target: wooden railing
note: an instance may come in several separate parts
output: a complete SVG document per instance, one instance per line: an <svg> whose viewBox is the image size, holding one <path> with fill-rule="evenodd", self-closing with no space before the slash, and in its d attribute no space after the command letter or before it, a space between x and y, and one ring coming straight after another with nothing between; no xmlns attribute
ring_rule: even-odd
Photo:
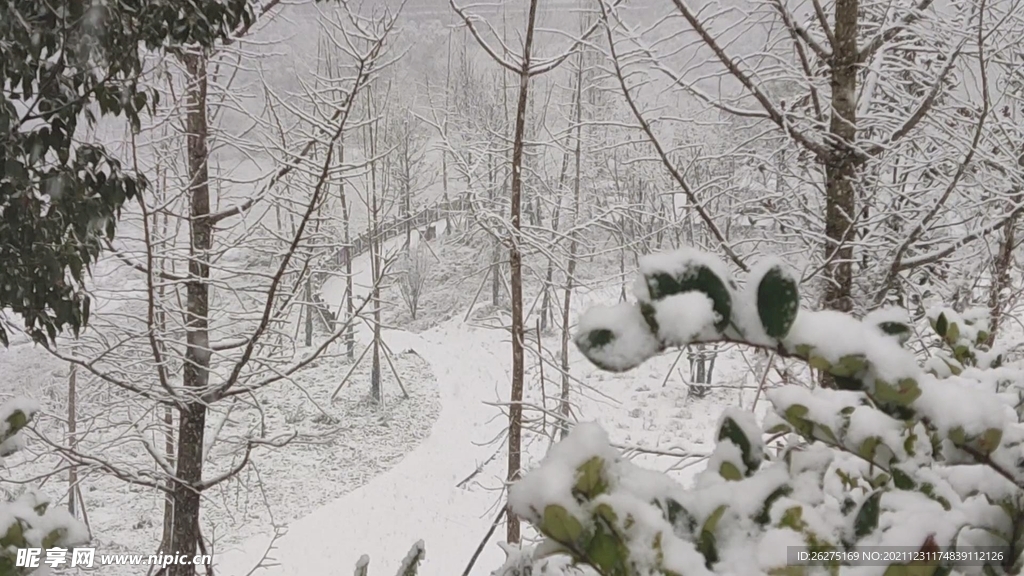
<svg viewBox="0 0 1024 576"><path fill-rule="evenodd" d="M400 216L386 220L379 228L377 239L368 230L336 250L326 263L326 269L336 271L345 268L349 259L357 257L369 249L371 240L376 239L383 242L400 235L406 231L407 226L418 231L423 239L427 241L433 240L437 235L435 223L443 219L451 213L464 211L468 203L467 196L446 202L437 202L408 217ZM329 333L333 333L337 319L336 315L326 304L317 290L308 304L316 313L313 317L317 319L317 324ZM327 276L321 271L319 280L313 279L314 284L319 286Z"/></svg>
<svg viewBox="0 0 1024 576"><path fill-rule="evenodd" d="M371 241L375 240L384 242L405 233L407 227L417 230L425 240L433 240L437 234L434 224L443 219L450 213L463 211L468 203L467 197L463 196L455 200L451 200L447 202L439 201L407 217L403 215L387 219L379 228L375 238L369 230L351 239L347 245L343 245L328 259L327 268L337 270L345 268L350 259L357 257L369 249Z"/></svg>

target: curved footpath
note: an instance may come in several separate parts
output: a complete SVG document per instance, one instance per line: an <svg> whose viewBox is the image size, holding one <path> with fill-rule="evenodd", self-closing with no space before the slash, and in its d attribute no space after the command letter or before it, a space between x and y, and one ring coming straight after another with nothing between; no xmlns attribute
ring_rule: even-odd
<svg viewBox="0 0 1024 576"><path fill-rule="evenodd" d="M370 555L369 575L389 576L397 572L399 564L415 541L424 540L427 552L419 576L451 576L460 574L489 526L496 492L462 490L455 486L493 453L493 446L480 446L499 435L507 423L497 410L480 405L503 398L508 377L508 354L495 355L495 351L506 351L504 331L472 328L454 320L420 335L392 330L385 333L385 340L395 353L411 348L430 364L436 378L442 408L429 436L395 467L335 501L292 523L268 556L270 566L252 572L254 576L334 576L351 573L361 555ZM271 537L264 536L247 541L240 549L215 554L216 572L223 576L246 576L264 555ZM484 548L473 574L488 574L503 563L505 557L493 540Z"/></svg>

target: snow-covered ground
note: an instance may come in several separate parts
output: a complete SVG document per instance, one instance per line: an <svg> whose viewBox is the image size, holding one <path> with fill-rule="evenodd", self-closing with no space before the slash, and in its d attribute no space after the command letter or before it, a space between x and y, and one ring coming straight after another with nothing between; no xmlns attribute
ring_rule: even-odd
<svg viewBox="0 0 1024 576"><path fill-rule="evenodd" d="M395 467L357 489L290 525L286 535L279 539L270 555L278 565L259 574L272 575L325 575L348 571L363 554L370 554L373 572L394 573L409 547L420 538L426 541L427 553L421 574L453 574L464 567L478 539L486 532L490 519L487 514L498 498L494 492L460 489L456 485L494 452L485 442L499 434L507 423L482 403L501 400L507 380L507 359L494 353L502 348L502 335L496 331L466 330L453 321L444 326L423 335L392 331L385 336L392 349L413 349L430 364L439 384L442 408L429 437ZM266 536L254 539L239 550L218 556L218 575L243 576L261 559L271 540ZM500 566L501 551L488 546L481 565Z"/></svg>
<svg viewBox="0 0 1024 576"><path fill-rule="evenodd" d="M463 319L481 277L466 270L480 270L490 254L469 241L442 236L430 245L438 256L432 284L427 285L423 301L430 304L416 323L408 322L395 292L387 294L395 307L385 315L406 330L386 329L383 335L412 398L403 400L386 364L382 374L389 405L381 411L367 402L369 361L360 367L334 403L328 399L351 364L340 357L325 358L297 376L293 385L276 386L265 403L273 408L269 416L276 430L302 429L306 441L278 450L262 450L253 456L254 468L210 497L204 507L205 522L215 522L217 574L243 576L261 564L265 566L252 574L324 576L350 572L363 554L369 554L371 573L393 573L410 547L421 538L427 546L421 576L461 575L504 500L505 453L503 435L507 422L498 404L508 398L510 351L505 308L480 301L467 323ZM714 424L725 405L750 405L758 382L747 364L759 362L732 349L721 352L715 367L716 388L707 399L694 399L687 396L688 360L669 353L623 375L598 371L572 347L570 354L572 374L583 386L573 384L574 417L601 422L615 442L643 465L668 471L685 482L704 466L699 456L710 451ZM158 537L163 503L159 494L131 489L109 476L93 475L83 482L97 547L108 553L150 553ZM0 353L0 373L18 374L1 392L26 389L57 407L67 368L28 344ZM536 359L536 335L529 335L525 403L551 405L561 383L553 366L545 365L543 387ZM505 558L496 542L504 538L502 526L484 546L471 574L490 574ZM592 304L616 301L618 285L574 292L574 316ZM527 433L523 466L533 468L551 445L546 437ZM355 259L353 269L356 298L366 295L372 283L367 255ZM323 286L323 298L335 310L342 308L345 279L336 276ZM244 432L245 407L239 408L221 434L238 436ZM544 347L552 352L559 346L557 333L542 333ZM359 349L369 341L369 328L363 324L358 331ZM112 576L136 574L127 566L107 569ZM385 243L385 253L399 250L402 238ZM60 498L60 488L51 483L43 489ZM275 527L283 526L285 535L274 539Z"/></svg>
<svg viewBox="0 0 1024 576"><path fill-rule="evenodd" d="M218 575L243 576L262 565L257 574L269 576L328 576L353 569L362 555L369 554L371 573L394 574L407 550L418 540L425 540L426 556L419 573L423 576L462 574L503 500L501 490L505 467L505 452L492 441L500 438L508 422L494 404L507 400L510 365L509 341L506 331L463 322L461 312L442 325L419 334L398 330L385 330L383 338L392 350L413 350L429 363L437 380L442 408L428 438L393 468L360 487L288 526L286 534L276 539L267 533L231 550L225 550L216 558ZM667 455L638 455L637 461L655 468L672 470L673 476L685 482L704 466L699 458L678 458L675 453L703 454L710 450L714 424L724 406L739 401L739 392L717 390L704 400L688 399L685 386L679 386L686 359L673 366L675 354L659 358L628 374L613 374L597 371L572 349L573 370L588 387L578 400L581 420L599 420L621 446L655 448ZM471 574L488 574L504 561L504 554L494 541L502 539L501 529L484 548ZM718 381L744 384L735 375L747 369L734 353L718 358ZM577 309L617 297L617 288L577 292ZM535 434L525 450L526 467L535 466L550 444ZM344 281L338 278L324 285L324 299L335 309L343 303ZM354 261L356 291L371 284L366 259ZM527 401L541 402L536 366L528 372ZM746 402L754 397L754 383L747 380ZM461 482L472 475L473 482Z"/></svg>

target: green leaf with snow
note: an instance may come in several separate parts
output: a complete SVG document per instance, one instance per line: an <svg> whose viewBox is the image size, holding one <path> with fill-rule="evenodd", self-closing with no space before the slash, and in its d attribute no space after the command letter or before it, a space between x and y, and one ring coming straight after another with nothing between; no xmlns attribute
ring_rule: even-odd
<svg viewBox="0 0 1024 576"><path fill-rule="evenodd" d="M864 440L857 449L857 454L869 462L873 462L876 450L881 441L877 436L873 436Z"/></svg>
<svg viewBox="0 0 1024 576"><path fill-rule="evenodd" d="M722 420L717 436L718 441L728 440L739 449L748 475L758 469L763 459L760 438L750 439L741 425L732 417L726 415Z"/></svg>
<svg viewBox="0 0 1024 576"><path fill-rule="evenodd" d="M952 345L958 342L960 335L960 330L958 326L955 322L950 323L944 336L947 342Z"/></svg>
<svg viewBox="0 0 1024 576"><path fill-rule="evenodd" d="M859 538L863 537L871 533L877 528L880 515L880 501L884 491L879 490L868 496L862 504L854 520L854 533Z"/></svg>
<svg viewBox="0 0 1024 576"><path fill-rule="evenodd" d="M785 420L794 427L798 433L807 438L812 438L814 430L814 423L805 418L809 412L808 408L800 404L794 404L785 409L782 415Z"/></svg>
<svg viewBox="0 0 1024 576"><path fill-rule="evenodd" d="M652 305L646 302L639 302L639 309L644 320L652 335L653 334L658 334L660 330L660 326L657 320L657 311Z"/></svg>
<svg viewBox="0 0 1024 576"><path fill-rule="evenodd" d="M948 431L947 436L952 443L957 446L962 446L966 445L968 441L965 429L961 426L956 426Z"/></svg>
<svg viewBox="0 0 1024 576"><path fill-rule="evenodd" d="M22 520L16 518L10 525L7 530L0 539L0 546L5 548L9 547L20 548L28 547L24 537L25 526Z"/></svg>
<svg viewBox="0 0 1024 576"><path fill-rule="evenodd" d="M654 503L662 512L663 517L673 526L673 530L676 535L680 537L693 533L697 527L697 520L677 501L671 498L666 498L664 506L656 499Z"/></svg>
<svg viewBox="0 0 1024 576"><path fill-rule="evenodd" d="M922 393L916 381L911 378L905 378L898 381L895 386L883 380L879 379L875 380L875 391L874 395L877 400L887 404L895 404L904 406L908 406L916 400Z"/></svg>
<svg viewBox="0 0 1024 576"><path fill-rule="evenodd" d="M708 518L702 527L697 544L697 549L704 557L708 568L719 561L715 532L718 523L724 514L727 507L721 504Z"/></svg>
<svg viewBox="0 0 1024 576"><path fill-rule="evenodd" d="M551 504L545 507L542 521L539 528L544 534L558 542L566 544L571 544L578 541L583 532L582 524L563 507L556 504Z"/></svg>
<svg viewBox="0 0 1024 576"><path fill-rule="evenodd" d="M783 485L776 489L767 497L758 514L754 518L755 522L761 525L767 524L771 518L771 509L775 502L784 497L791 495L793 491L791 486L787 485Z"/></svg>
<svg viewBox="0 0 1024 576"><path fill-rule="evenodd" d="M31 414L26 414L22 409L18 408L13 410L6 420L7 424L7 429L4 436L8 438L15 435L29 423L33 415ZM0 442L6 438L0 437Z"/></svg>
<svg viewBox="0 0 1024 576"><path fill-rule="evenodd" d="M990 428L985 430L979 438L977 442L977 450L983 454L990 454L996 450L999 446L1003 436L1003 430L996 428Z"/></svg>
<svg viewBox="0 0 1024 576"><path fill-rule="evenodd" d="M935 489L935 485L929 482L924 482L917 489L921 494L938 503L947 511L951 510L951 504L949 500L936 493Z"/></svg>
<svg viewBox="0 0 1024 576"><path fill-rule="evenodd" d="M610 524L614 525L617 520L618 516L612 507L606 503L601 503L596 506L594 510L594 516Z"/></svg>
<svg viewBox="0 0 1024 576"><path fill-rule="evenodd" d="M744 476L737 466L730 462L723 462L719 469L719 474L725 479L731 481L737 481L742 480Z"/></svg>
<svg viewBox="0 0 1024 576"><path fill-rule="evenodd" d="M605 491L606 485L602 475L603 471L604 462L602 458L595 456L583 464L578 467L575 488L578 492L590 498L597 496Z"/></svg>
<svg viewBox="0 0 1024 576"><path fill-rule="evenodd" d="M891 466L890 471L894 486L898 489L903 490L911 490L916 488L916 483L911 476L902 470L897 466Z"/></svg>
<svg viewBox="0 0 1024 576"><path fill-rule="evenodd" d="M773 388L768 397L776 411L756 431L736 414L724 413L716 433L718 443L734 445L699 478L695 489L687 489L652 471L639 471L634 464L602 455L605 489L596 503L583 492L595 492L597 462L584 462L598 451L571 461L580 472L555 500L543 490L524 491L510 506L516 510L542 510L549 502L576 502L588 515L572 517L562 508L529 520L555 530L564 539L580 535L563 554L602 573L619 576L666 575L686 551L672 545L673 562L668 564L671 538L694 544L713 575L736 572L732 551L754 550L763 544L803 543L813 550L834 550L837 544L825 538L843 537L845 546L871 539L881 530L916 528L921 502L928 508L927 528L946 535L967 528L979 534L991 528L992 516L1003 522L999 507L983 520L975 514L978 493L997 503L1010 489L1018 500L1018 491L985 456L997 450L1008 452L1005 467L1014 467L1012 453L1024 440L1012 411L1000 409L1024 398L1024 378L1012 358L999 373L991 373L990 354L974 342L984 326L978 313L929 312L932 325L941 336L944 348L923 366L894 343L912 332L898 313L882 309L861 320L836 311L806 312L806 325L786 336L785 350L814 367L830 372L838 389L829 390L791 385ZM781 453L761 449L757 462L746 445L759 445L765 428L776 434L793 431ZM629 552L626 568L620 575L603 537L597 526L624 542ZM640 307L633 305L631 333L651 335ZM935 379L949 378L952 371L960 374L952 386L932 386ZM956 407L974 402L987 409L959 413ZM678 279L674 261L654 261ZM953 355L965 356L964 369L949 370L942 362L960 365ZM894 567L889 574L919 576L909 567ZM1008 517L1019 516L1016 500L1004 508ZM641 303L652 293L642 284L637 292ZM618 336L617 323L597 324ZM820 573L839 574L836 562ZM522 494L529 492L536 501L524 503ZM565 468L556 465L552 471L564 476ZM745 337L729 332L729 342ZM590 545L593 558L581 559ZM763 334L752 346L765 346ZM954 444L966 449L951 455ZM903 378L921 373L923 368L935 373ZM943 567L930 576L943 576ZM663 519L672 524L673 537Z"/></svg>
<svg viewBox="0 0 1024 576"><path fill-rule="evenodd" d="M826 441L833 445L839 445L840 443L834 431L827 425L820 423L814 423L813 427L814 433L814 437Z"/></svg>
<svg viewBox="0 0 1024 576"><path fill-rule="evenodd" d="M810 367L824 372L829 372L832 368L832 363L827 359L821 356L811 355L808 359L808 363Z"/></svg>
<svg viewBox="0 0 1024 576"><path fill-rule="evenodd" d="M852 377L866 368L868 363L866 357L862 354L853 354L841 357L838 362L832 365L826 370L834 376L843 377Z"/></svg>
<svg viewBox="0 0 1024 576"><path fill-rule="evenodd" d="M56 528L48 533L42 540L42 548L46 549L54 547L64 538L67 533L66 529L62 528Z"/></svg>
<svg viewBox="0 0 1024 576"><path fill-rule="evenodd" d="M692 264L680 273L675 275L664 272L656 272L647 276L645 280L652 301L657 301L673 295L694 291L702 292L711 299L715 313L719 316L719 320L715 325L716 329L722 330L730 323L732 308L732 301L730 292L723 280L708 267L700 264Z"/></svg>
<svg viewBox="0 0 1024 576"><path fill-rule="evenodd" d="M618 536L610 532L603 526L599 524L595 529L594 535L590 538L585 547L587 559L601 569L601 573L611 576L627 576L628 572L625 567L629 556L629 551Z"/></svg>
<svg viewBox="0 0 1024 576"><path fill-rule="evenodd" d="M886 321L878 324L879 329L885 334L896 337L901 345L907 342L910 338L912 334L912 330L910 326L902 322L890 321Z"/></svg>
<svg viewBox="0 0 1024 576"><path fill-rule="evenodd" d="M940 313L936 320L934 321L933 326L934 329L941 339L946 339L946 336L949 324L947 319L944 313Z"/></svg>
<svg viewBox="0 0 1024 576"><path fill-rule="evenodd" d="M780 266L772 266L761 279L757 288L757 309L759 318L766 334L774 339L781 339L786 337L794 324L799 308L799 291L797 281Z"/></svg>
<svg viewBox="0 0 1024 576"><path fill-rule="evenodd" d="M803 508L800 506L794 506L785 510L780 519L779 524L780 527L788 528L802 533L806 525L802 518Z"/></svg>
<svg viewBox="0 0 1024 576"><path fill-rule="evenodd" d="M813 346L805 343L801 343L794 346L793 351L795 355L806 360L813 354Z"/></svg>

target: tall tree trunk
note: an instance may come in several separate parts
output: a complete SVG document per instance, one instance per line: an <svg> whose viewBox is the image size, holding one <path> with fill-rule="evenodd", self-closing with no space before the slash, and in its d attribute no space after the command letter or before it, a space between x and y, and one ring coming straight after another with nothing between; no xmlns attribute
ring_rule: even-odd
<svg viewBox="0 0 1024 576"><path fill-rule="evenodd" d="M1003 236L992 272L992 282L989 293L990 323L986 345L992 346L1003 318L1005 301L1002 293L1011 286L1010 272L1013 266L1013 253L1016 242L1015 226L1017 217L1012 215L1003 228Z"/></svg>
<svg viewBox="0 0 1024 576"><path fill-rule="evenodd" d="M345 178L341 177L339 184L339 190L343 221L343 240L346 247L346 259L345 264L346 286L345 295L346 317L348 324L345 337L347 356L350 361L354 361L354 350L355 346L354 327L355 323L350 320L354 314L352 267L352 261L355 255L351 242L350 218L345 187ZM339 144L339 165L344 166L345 160L345 147L342 135Z"/></svg>
<svg viewBox="0 0 1024 576"><path fill-rule="evenodd" d="M173 518L170 550L177 555L195 556L200 537L200 495L196 488L202 480L206 405L197 398L208 389L210 357L209 342L209 254L212 244L212 227L209 219L210 201L208 158L207 87L207 60L205 54L189 54L183 58L188 75L186 130L187 134L188 170L190 181L190 232L191 246L187 280L186 358L183 368L183 383L187 400L179 412L176 479L173 491ZM168 567L166 576L193 576L195 566L174 564Z"/></svg>
<svg viewBox="0 0 1024 576"><path fill-rule="evenodd" d="M170 404L164 406L162 415L164 435L164 457L169 466L175 466L175 458L174 409ZM164 509L163 528L160 551L164 553L169 552L172 538L173 527L172 523L174 506L173 495L167 492L164 496ZM157 334L166 335L166 312L163 306L165 291L165 282L160 282L156 288L156 296L161 305L157 310L155 317ZM165 212L161 222L157 229L160 238L165 250L168 236L170 215ZM166 173L164 171L161 183L161 199L165 199L167 190ZM167 258L161 258L159 264L159 270L161 274L167 271ZM174 483L172 479L167 479L166 484L167 489L173 492ZM160 341L162 357L167 357L162 341Z"/></svg>
<svg viewBox="0 0 1024 576"><path fill-rule="evenodd" d="M446 68L444 114L442 129L444 141L447 142L448 136L448 123L450 111L451 78L452 42L453 29L450 29L447 41L447 51ZM443 202L448 208L445 213L446 230L446 234L451 234L451 210L449 194L448 171L447 157L448 155L447 148L442 148L441 153L443 198Z"/></svg>
<svg viewBox="0 0 1024 576"><path fill-rule="evenodd" d="M511 182L510 217L512 228L509 246L512 317L512 384L509 415L508 458L507 480L512 483L519 478L521 465L522 406L524 375L524 338L522 290L522 257L520 249L521 235L521 209L523 144L526 114L529 92L530 62L538 0L531 0L519 78L520 82L513 145ZM520 527L518 518L509 513L507 527L507 543L518 543L520 539Z"/></svg>
<svg viewBox="0 0 1024 576"><path fill-rule="evenodd" d="M377 180L376 141L380 130L374 130L374 123L370 122L367 126L369 136L368 141L371 173L370 200L370 218L368 235L370 251L371 276L374 284L370 296L372 300L374 323L372 349L371 382L371 397L380 404L383 398L381 390L380 337L381 339L379 288L381 246L382 242L377 197ZM367 101L370 109L373 110L372 87L367 88Z"/></svg>
<svg viewBox="0 0 1024 576"><path fill-rule="evenodd" d="M405 156L401 161L402 165L403 208L405 223L405 239L404 246L407 251L411 248L411 234L413 227L411 205L412 183L411 148L410 135L407 133L402 135L404 139L404 148L402 151Z"/></svg>
<svg viewBox="0 0 1024 576"><path fill-rule="evenodd" d="M570 243L562 313L561 356L561 380L560 411L562 418L560 425L560 437L565 438L569 432L567 422L570 413L569 395L570 391L569 364L569 335L571 298L574 287L574 276L577 262L578 236L577 226L579 214L581 185L582 127L583 48L579 52L575 81L575 132L573 202L572 214L570 224Z"/></svg>
<svg viewBox="0 0 1024 576"><path fill-rule="evenodd" d="M500 304L501 266L501 256L502 246L499 240L495 240L492 254L491 277L492 282L491 284L492 306L496 307ZM490 193L492 197L496 195L496 170L493 165L493 154L489 154L488 158L489 170L489 178L491 189Z"/></svg>
<svg viewBox="0 0 1024 576"><path fill-rule="evenodd" d="M305 308L306 312L305 317L305 346L308 347L312 346L313 334L313 322L314 306L313 304L312 277L306 279L305 284Z"/></svg>
<svg viewBox="0 0 1024 576"><path fill-rule="evenodd" d="M69 450L75 451L77 444L76 409L77 365L71 363L68 380L68 401L67 424L67 441ZM70 465L68 472L68 511L72 516L76 516L76 494L78 481L77 468L75 465Z"/></svg>
<svg viewBox="0 0 1024 576"><path fill-rule="evenodd" d="M826 219L825 223L826 245L825 258L831 261L825 270L826 286L824 305L828 308L848 312L853 310L853 249L850 243L855 239L854 220L856 205L855 183L861 162L852 150L856 140L857 124L856 106L858 54L857 45L858 23L858 0L837 0L835 6L835 41L831 71L831 108L830 133L834 140L832 152L825 162L826 192Z"/></svg>

